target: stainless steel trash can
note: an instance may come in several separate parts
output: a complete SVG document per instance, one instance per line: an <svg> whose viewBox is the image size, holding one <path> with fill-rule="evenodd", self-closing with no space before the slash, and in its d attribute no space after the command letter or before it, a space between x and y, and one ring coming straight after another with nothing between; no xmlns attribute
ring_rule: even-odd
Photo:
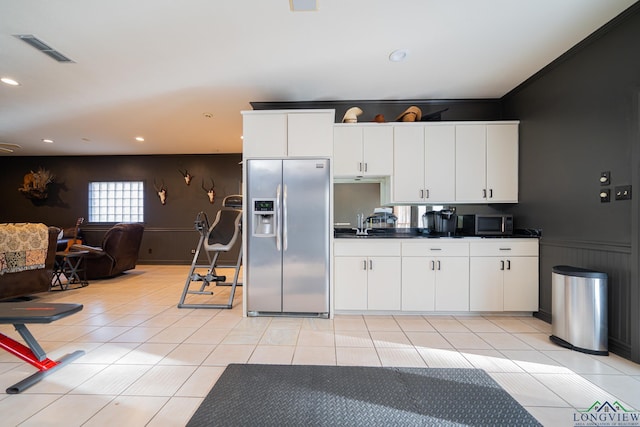
<svg viewBox="0 0 640 427"><path fill-rule="evenodd" d="M582 268L560 265L552 268L552 334L549 340L561 346L585 353L597 355L608 355L607 287L607 274Z"/></svg>

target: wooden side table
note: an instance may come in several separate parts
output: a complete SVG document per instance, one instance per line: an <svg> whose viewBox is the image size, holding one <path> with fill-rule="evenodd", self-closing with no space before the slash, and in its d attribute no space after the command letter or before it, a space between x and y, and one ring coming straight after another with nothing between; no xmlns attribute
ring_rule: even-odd
<svg viewBox="0 0 640 427"><path fill-rule="evenodd" d="M62 251L56 252L54 267L52 284L51 287L60 286L60 290L66 290L72 284L79 284L81 288L86 286L89 284L84 273L84 269L81 268L83 259L90 251ZM63 282L61 278L64 274L66 281ZM80 277L80 273L82 273L82 278Z"/></svg>

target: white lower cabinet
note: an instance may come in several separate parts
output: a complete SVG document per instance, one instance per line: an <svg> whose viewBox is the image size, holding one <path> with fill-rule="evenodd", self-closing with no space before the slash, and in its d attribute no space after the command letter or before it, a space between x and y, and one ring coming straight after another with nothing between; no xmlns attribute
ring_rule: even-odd
<svg viewBox="0 0 640 427"><path fill-rule="evenodd" d="M469 267L468 262L469 244L442 240L437 243L412 241L404 242L402 246L402 311L469 311Z"/></svg>
<svg viewBox="0 0 640 427"><path fill-rule="evenodd" d="M539 307L538 291L539 287L538 260L538 241L534 239L501 239L494 241L472 242L470 246L470 311L538 311Z"/></svg>
<svg viewBox="0 0 640 427"><path fill-rule="evenodd" d="M538 312L538 239L505 239L397 239L336 239L334 246L334 309L339 311L456 312Z"/></svg>
<svg viewBox="0 0 640 427"><path fill-rule="evenodd" d="M335 310L392 310L399 311L401 307L401 288L400 284L401 272L400 241L392 242L371 239L365 242L361 240L354 240L336 241L334 245L334 302Z"/></svg>

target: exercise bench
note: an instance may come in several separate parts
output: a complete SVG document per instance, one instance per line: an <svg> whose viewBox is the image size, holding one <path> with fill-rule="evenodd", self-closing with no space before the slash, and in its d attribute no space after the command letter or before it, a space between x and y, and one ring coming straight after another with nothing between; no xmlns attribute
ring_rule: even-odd
<svg viewBox="0 0 640 427"><path fill-rule="evenodd" d="M0 324L13 324L14 328L26 342L27 346L5 335L0 332L0 347L17 357L37 368L39 371L6 389L7 394L17 394L37 383L47 375L54 372L72 361L85 354L81 349L64 356L57 361L47 358L45 352L28 329L26 324L42 324L49 323L76 313L82 310L83 304L53 303L41 303L26 301L24 302L0 302Z"/></svg>

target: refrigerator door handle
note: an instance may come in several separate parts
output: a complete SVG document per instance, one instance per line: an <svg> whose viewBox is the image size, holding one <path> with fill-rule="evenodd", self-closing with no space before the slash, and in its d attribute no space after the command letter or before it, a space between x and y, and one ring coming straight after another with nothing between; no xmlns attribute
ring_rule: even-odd
<svg viewBox="0 0 640 427"><path fill-rule="evenodd" d="M276 246L277 251L280 252L281 250L280 222L281 207L280 206L281 187L279 183L276 192L276 210L275 215L276 213L275 224Z"/></svg>
<svg viewBox="0 0 640 427"><path fill-rule="evenodd" d="M283 251L287 251L288 241L288 220L287 215L288 211L287 204L287 186L285 183L283 193Z"/></svg>

